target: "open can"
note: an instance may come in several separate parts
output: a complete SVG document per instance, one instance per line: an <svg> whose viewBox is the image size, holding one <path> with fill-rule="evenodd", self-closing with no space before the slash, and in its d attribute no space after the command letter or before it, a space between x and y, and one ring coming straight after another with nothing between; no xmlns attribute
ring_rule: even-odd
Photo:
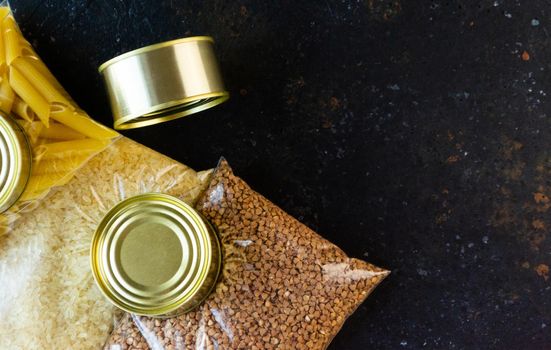
<svg viewBox="0 0 551 350"><path fill-rule="evenodd" d="M0 112L0 213L5 211L11 207L20 197L23 193L30 177L32 161L32 153L30 145L26 136L23 130L15 120L7 114Z"/></svg>
<svg viewBox="0 0 551 350"><path fill-rule="evenodd" d="M108 212L100 223L93 237L91 248L91 264L95 281L104 295L115 305L125 311L140 315L160 317L171 317L190 311L204 301L214 288L221 266L221 247L215 230L197 211L179 199L165 194L155 193L148 193L126 199L115 206Z"/></svg>

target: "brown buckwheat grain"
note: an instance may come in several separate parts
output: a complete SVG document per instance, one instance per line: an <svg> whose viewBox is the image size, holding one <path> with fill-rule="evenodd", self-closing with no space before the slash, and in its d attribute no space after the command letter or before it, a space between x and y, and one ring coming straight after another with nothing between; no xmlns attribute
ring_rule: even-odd
<svg viewBox="0 0 551 350"><path fill-rule="evenodd" d="M166 319L159 319L126 315L116 327L106 345L106 349L252 349L325 349L347 318L389 272L362 261L349 258L337 247L321 237L250 188L244 181L234 175L227 162L223 159L214 174L209 187L197 204L198 210L217 227L225 251L223 272L216 289L199 308L182 316Z"/></svg>

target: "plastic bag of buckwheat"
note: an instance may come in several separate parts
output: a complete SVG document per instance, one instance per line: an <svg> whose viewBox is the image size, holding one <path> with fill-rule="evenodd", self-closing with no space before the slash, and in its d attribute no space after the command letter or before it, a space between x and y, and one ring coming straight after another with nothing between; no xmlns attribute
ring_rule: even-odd
<svg viewBox="0 0 551 350"><path fill-rule="evenodd" d="M158 319L127 314L117 324L105 348L110 350L127 349L325 349L351 314L390 272L365 262L348 257L343 251L314 232L249 187L243 180L235 176L226 160L222 159L212 177L209 187L198 201L197 209L218 229L224 252L223 272L215 290L196 310L180 316L166 319Z"/></svg>

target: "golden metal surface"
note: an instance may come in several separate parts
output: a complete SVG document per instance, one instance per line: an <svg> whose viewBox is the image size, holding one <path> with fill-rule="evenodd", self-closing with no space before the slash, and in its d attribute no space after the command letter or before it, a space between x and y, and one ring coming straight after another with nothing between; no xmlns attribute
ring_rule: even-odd
<svg viewBox="0 0 551 350"><path fill-rule="evenodd" d="M103 294L115 305L126 311L141 315L158 316L171 316L188 311L200 304L209 294L216 282L221 263L220 245L215 230L195 210L175 197L157 193L148 193L124 200L110 210L99 225L92 240L91 253L91 264L94 277Z"/></svg>
<svg viewBox="0 0 551 350"><path fill-rule="evenodd" d="M0 212L4 212L14 204L19 198L23 192L30 177L31 166L32 162L32 154L30 146L24 132L14 119L0 111Z"/></svg>
<svg viewBox="0 0 551 350"><path fill-rule="evenodd" d="M170 41L141 48L116 57L102 64L99 69L105 81L113 113L115 129L127 129L141 127L179 118L217 105L229 99L229 94L225 89L213 48L213 39L206 36L199 36Z"/></svg>

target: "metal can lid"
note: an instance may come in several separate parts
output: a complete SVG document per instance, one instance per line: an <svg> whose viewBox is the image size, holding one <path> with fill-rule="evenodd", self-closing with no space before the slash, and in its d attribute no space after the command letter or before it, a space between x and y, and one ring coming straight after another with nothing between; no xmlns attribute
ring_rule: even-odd
<svg viewBox="0 0 551 350"><path fill-rule="evenodd" d="M156 193L149 193L129 198L119 203L108 212L99 225L93 237L91 249L91 262L93 274L99 288L110 301L123 310L142 315L163 315L175 310L190 300L194 298L206 280L213 261L208 225L196 211L184 202L172 196Z"/></svg>
<svg viewBox="0 0 551 350"><path fill-rule="evenodd" d="M9 116L0 111L0 212L3 212L10 208L19 198L23 192L30 177L32 158L30 145L21 127Z"/></svg>
<svg viewBox="0 0 551 350"><path fill-rule="evenodd" d="M229 98L229 94L225 89L214 51L212 38L207 36L199 36L179 39L147 46L118 56L102 64L98 69L105 81L113 115L115 129L131 129L159 123L195 113L222 103Z"/></svg>

